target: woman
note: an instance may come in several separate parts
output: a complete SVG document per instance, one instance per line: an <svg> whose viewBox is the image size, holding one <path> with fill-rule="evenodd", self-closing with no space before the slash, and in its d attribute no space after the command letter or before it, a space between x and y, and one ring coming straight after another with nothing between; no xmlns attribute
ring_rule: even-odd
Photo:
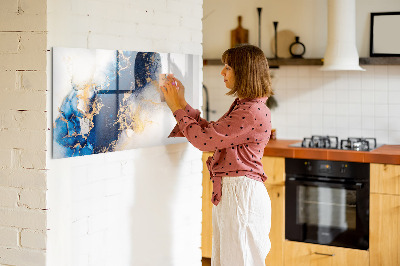
<svg viewBox="0 0 400 266"><path fill-rule="evenodd" d="M203 151L214 151L214 155L208 159L207 164L213 184L213 193L212 197L213 207L213 240L212 265L232 266L237 265L265 265L265 259L270 249L269 235L271 220L271 202L263 182L267 179L261 163L264 149L268 142L270 136L271 124L270 112L266 105L267 97L272 94L268 64L265 56L259 48L251 45L245 45L229 49L222 54L222 61L225 65L221 72L226 86L229 90L228 95L232 95L237 97L226 114L215 122L208 122L200 117L200 111L194 109L186 103L184 96L184 86L170 75L168 81L162 89L167 103L178 123L169 137L185 136L192 145Z"/></svg>

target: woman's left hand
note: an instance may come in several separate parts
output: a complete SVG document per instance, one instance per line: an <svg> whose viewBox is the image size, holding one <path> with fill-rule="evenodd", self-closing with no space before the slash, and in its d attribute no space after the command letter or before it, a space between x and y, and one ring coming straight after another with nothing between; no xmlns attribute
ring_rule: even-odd
<svg viewBox="0 0 400 266"><path fill-rule="evenodd" d="M185 106L181 106L179 94L178 96L178 89L179 89L176 83L171 77L167 77L167 79L164 85L165 86L160 87L164 95L165 99L165 101L173 113L177 110L179 109L183 109L184 107Z"/></svg>

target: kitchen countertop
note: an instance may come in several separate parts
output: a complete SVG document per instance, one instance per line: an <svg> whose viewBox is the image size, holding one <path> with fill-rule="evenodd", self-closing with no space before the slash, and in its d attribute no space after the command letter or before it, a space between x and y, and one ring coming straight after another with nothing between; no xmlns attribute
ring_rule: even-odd
<svg viewBox="0 0 400 266"><path fill-rule="evenodd" d="M288 145L302 141L300 140L270 140L264 151L264 156L271 156L291 158L326 160L357 162L374 163L400 164L400 145L383 145L371 151L359 151L345 150L327 149L311 148L291 147Z"/></svg>

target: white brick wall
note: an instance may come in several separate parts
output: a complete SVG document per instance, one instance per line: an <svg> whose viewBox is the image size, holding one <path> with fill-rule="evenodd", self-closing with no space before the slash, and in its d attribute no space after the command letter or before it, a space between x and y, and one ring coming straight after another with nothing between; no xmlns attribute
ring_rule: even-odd
<svg viewBox="0 0 400 266"><path fill-rule="evenodd" d="M81 265L116 265L120 266L141 265L201 265L201 186L202 176L201 153L186 143L58 160L51 160L51 148L47 154L48 182L47 204L48 214L47 264L60 266ZM202 0L78 0L48 0L48 50L55 46L88 48L93 49L115 49L202 54ZM51 134L47 134L47 142L51 146ZM48 58L48 73L51 68L51 58ZM48 96L48 106L51 106L51 95ZM51 88L51 80L48 76L48 88ZM48 108L48 115L52 111Z"/></svg>
<svg viewBox="0 0 400 266"><path fill-rule="evenodd" d="M46 237L45 232L41 231L25 229L21 231L21 246L28 248L37 249L42 249L42 250L46 249Z"/></svg>
<svg viewBox="0 0 400 266"><path fill-rule="evenodd" d="M45 265L45 252L47 216L46 207L46 131L47 127L46 106L46 36L46 0L32 1L3 0L0 4L0 130L0 265Z"/></svg>
<svg viewBox="0 0 400 266"><path fill-rule="evenodd" d="M2 247L6 246L7 247L12 247L16 248L18 247L19 237L19 230L15 228L0 228L0 246Z"/></svg>

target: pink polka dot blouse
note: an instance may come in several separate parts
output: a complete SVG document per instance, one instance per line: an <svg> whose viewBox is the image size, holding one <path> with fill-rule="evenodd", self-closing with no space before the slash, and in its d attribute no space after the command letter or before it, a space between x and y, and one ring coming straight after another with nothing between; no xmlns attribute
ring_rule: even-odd
<svg viewBox="0 0 400 266"><path fill-rule="evenodd" d="M195 109L188 105L183 109L179 109L174 112L177 124L168 137L186 137L192 145L202 151L214 151L214 155L207 160L207 166L210 173L210 178L213 183L213 192L211 201L214 205L218 205L222 197L221 181L224 176L245 176L263 182L267 179L262 166L261 161L263 155L264 149L270 139L271 121L270 111L266 105L267 97L263 98L235 100L228 111L217 122L210 122L200 117L200 111Z"/></svg>

